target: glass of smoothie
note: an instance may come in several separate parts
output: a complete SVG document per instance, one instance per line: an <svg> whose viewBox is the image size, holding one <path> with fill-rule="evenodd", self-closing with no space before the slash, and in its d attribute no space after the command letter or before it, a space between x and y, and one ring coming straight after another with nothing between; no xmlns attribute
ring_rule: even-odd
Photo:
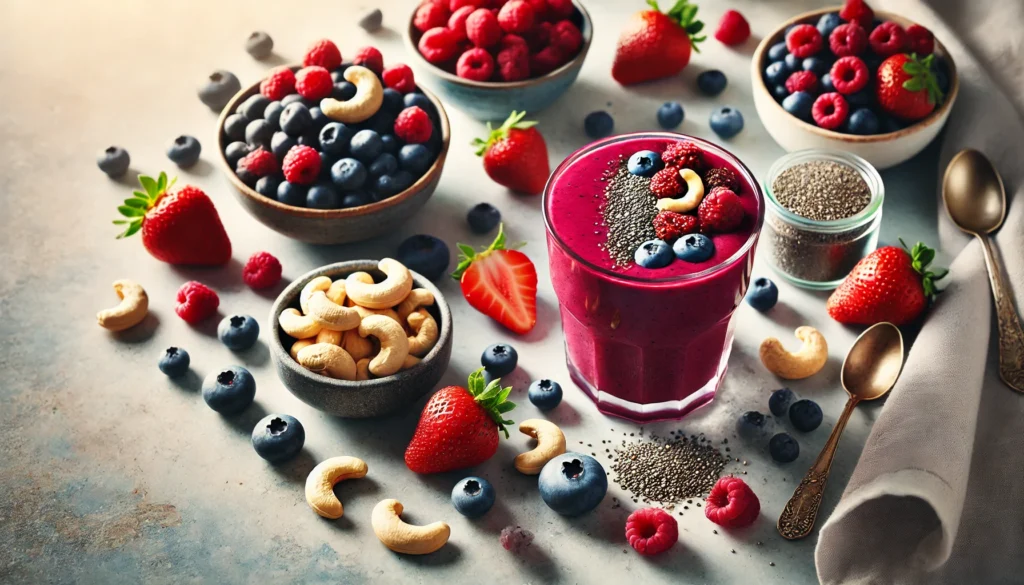
<svg viewBox="0 0 1024 585"><path fill-rule="evenodd" d="M617 136L592 143L571 154L552 174L545 189L543 204L552 283L559 301L568 369L573 380L596 404L601 412L640 422L679 418L712 400L724 377L733 341L733 312L743 299L749 283L758 235L764 220L763 193L749 169L725 149L698 138L668 132L645 132ZM659 269L645 268L631 261L622 262L622 243L608 239L611 231L618 239L637 231L654 237L650 225L656 198L649 193L643 204L626 204L609 189L649 189L649 179L626 175L626 161L633 153L647 149L661 154L669 144L688 140L703 150L704 167L731 169L745 214L738 228L728 233L708 233L716 249L710 259L696 263L677 260ZM618 261L612 254L618 245Z"/></svg>

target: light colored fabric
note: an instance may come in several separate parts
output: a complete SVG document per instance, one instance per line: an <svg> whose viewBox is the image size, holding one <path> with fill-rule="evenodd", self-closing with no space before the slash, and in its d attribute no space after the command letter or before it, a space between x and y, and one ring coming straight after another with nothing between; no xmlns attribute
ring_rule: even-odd
<svg viewBox="0 0 1024 585"><path fill-rule="evenodd" d="M837 508L821 528L816 553L818 577L825 584L881 584L900 583L997 584L1024 583L1024 395L1013 392L999 380L994 312L981 247L957 231L939 204L942 251L954 257L946 291L939 299L910 351L902 376L877 420L857 466ZM961 73L961 92L945 133L938 171L940 176L949 160L961 149L972 146L986 153L1003 175L1011 203L1007 221L995 239L1019 308L1024 305L1024 152L1024 35L1024 4L1018 0L892 0L884 8L915 19L932 29L951 51Z"/></svg>

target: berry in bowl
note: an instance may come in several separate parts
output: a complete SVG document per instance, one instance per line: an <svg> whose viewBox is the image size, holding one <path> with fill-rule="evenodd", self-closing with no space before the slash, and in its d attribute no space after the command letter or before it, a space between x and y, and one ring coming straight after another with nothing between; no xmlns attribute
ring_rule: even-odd
<svg viewBox="0 0 1024 585"><path fill-rule="evenodd" d="M470 2L458 0L424 0L413 14L405 37L411 53L417 56L421 69L444 100L480 120L504 120L513 109L534 112L544 109L559 98L577 78L591 43L593 33L591 19L581 3L571 0L510 0L504 3Z"/></svg>
<svg viewBox="0 0 1024 585"><path fill-rule="evenodd" d="M309 243L330 244L360 241L392 231L426 204L438 184L449 145L449 126L443 107L433 95L417 86L411 68L399 63L386 68L379 50L367 46L357 51L351 61L343 61L339 49L328 39L311 44L301 65L277 67L269 72L263 80L240 91L225 107L218 124L218 144L222 162L244 208L265 225L285 235Z"/></svg>
<svg viewBox="0 0 1024 585"><path fill-rule="evenodd" d="M843 7L808 12L788 21L764 38L754 54L751 71L756 110L773 139L789 152L814 148L845 151L860 156L879 169L890 168L916 155L935 138L947 120L958 93L959 83L954 62L947 51L928 29L893 14L873 11L863 0L848 0Z"/></svg>

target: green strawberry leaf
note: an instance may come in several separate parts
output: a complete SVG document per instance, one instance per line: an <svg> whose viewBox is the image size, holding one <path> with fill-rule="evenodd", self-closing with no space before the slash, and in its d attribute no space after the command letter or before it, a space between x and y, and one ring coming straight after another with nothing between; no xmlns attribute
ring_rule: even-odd
<svg viewBox="0 0 1024 585"><path fill-rule="evenodd" d="M699 7L688 0L678 0L666 14L668 17L679 24L679 26L685 30L690 38L691 46L695 53L700 53L699 44L706 40L706 36L696 36L704 29L704 24L696 18ZM661 11L657 8L657 4L649 0L649 4L656 10Z"/></svg>
<svg viewBox="0 0 1024 585"><path fill-rule="evenodd" d="M117 236L117 239L120 239L132 236L141 229L142 225L141 219L137 219L139 220L132 221L128 228L121 234Z"/></svg>
<svg viewBox="0 0 1024 585"><path fill-rule="evenodd" d="M941 291L936 287L935 282L947 276L949 272L947 269L937 269L933 271L928 270L928 266L935 258L935 250L930 248L921 242L917 242L908 252L911 258L911 263L914 270L921 275L921 282L925 296L929 302L933 301L936 295ZM900 241L902 247L907 250L907 245L901 238Z"/></svg>
<svg viewBox="0 0 1024 585"><path fill-rule="evenodd" d="M489 121L486 125L488 134L486 139L475 138L471 143L472 146L476 147L475 154L483 157L493 144L508 137L509 132L513 129L524 130L532 127L536 125L537 121L524 121L523 119L526 115L526 111L512 111L510 115L500 127L495 130Z"/></svg>
<svg viewBox="0 0 1024 585"><path fill-rule="evenodd" d="M468 245L456 243L461 252L457 269L450 275L454 280L458 281L469 267L476 261L485 258L493 252L499 250L514 249L526 244L524 243L519 243L511 247L506 246L506 236L503 229L503 224L500 224L498 234L490 246L478 252Z"/></svg>
<svg viewBox="0 0 1024 585"><path fill-rule="evenodd" d="M902 84L903 88L909 91L916 92L923 90L926 86L925 83L921 77L913 77Z"/></svg>
<svg viewBox="0 0 1024 585"><path fill-rule="evenodd" d="M145 210L136 207L132 207L125 205L120 205L117 209L123 216L128 217L141 217L145 215Z"/></svg>
<svg viewBox="0 0 1024 585"><path fill-rule="evenodd" d="M480 368L469 375L468 382L468 391L474 398L479 407L485 410L498 427L499 431L503 431L507 439L509 435L506 425L513 425L514 421L505 419L503 415L515 408L515 403L506 400L513 388L509 387L501 388L500 379L495 379L485 386L484 381L484 368Z"/></svg>
<svg viewBox="0 0 1024 585"><path fill-rule="evenodd" d="M125 225L131 222L127 221L129 220L125 220L117 219L119 220L114 220L111 222L115 225Z"/></svg>
<svg viewBox="0 0 1024 585"><path fill-rule="evenodd" d="M944 96L934 71L934 54L921 59L915 54L910 54L902 67L903 71L911 77L903 83L902 87L908 91L914 92L927 91L929 104L937 104L941 102Z"/></svg>
<svg viewBox="0 0 1024 585"><path fill-rule="evenodd" d="M158 184L156 180L151 177L144 175L140 175L138 178L140 183L143 187L148 195L153 196L159 193Z"/></svg>
<svg viewBox="0 0 1024 585"><path fill-rule="evenodd" d="M133 197L124 201L124 205L129 207L133 207L141 209L146 209L148 206L148 201L141 198Z"/></svg>

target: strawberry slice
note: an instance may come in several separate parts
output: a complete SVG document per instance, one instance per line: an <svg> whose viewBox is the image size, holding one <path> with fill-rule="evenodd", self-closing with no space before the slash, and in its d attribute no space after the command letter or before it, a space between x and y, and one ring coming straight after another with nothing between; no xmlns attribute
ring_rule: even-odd
<svg viewBox="0 0 1024 585"><path fill-rule="evenodd" d="M460 262L452 277L460 281L463 294L472 307L500 323L514 332L522 334L529 332L536 324L537 273L532 261L523 253L513 249L506 249L506 238L502 225L494 242L484 250L477 252L470 246L458 243L460 251Z"/></svg>

